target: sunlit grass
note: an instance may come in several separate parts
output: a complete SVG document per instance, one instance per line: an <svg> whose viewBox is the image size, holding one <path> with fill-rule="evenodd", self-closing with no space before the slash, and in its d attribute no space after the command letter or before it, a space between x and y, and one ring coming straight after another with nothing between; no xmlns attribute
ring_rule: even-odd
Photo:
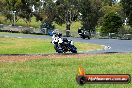
<svg viewBox="0 0 132 88"><path fill-rule="evenodd" d="M0 54L35 54L40 53L38 54L47 53L51 53L49 52L53 53L54 51L53 45L50 43L50 40L46 40L45 38L45 40L35 39L24 39L10 38L0 38L0 48L1 46L0 50Z"/></svg>
<svg viewBox="0 0 132 88"><path fill-rule="evenodd" d="M79 47L79 51L88 51L100 49L103 49L103 47L99 45L95 44L92 44L88 43L90 44L85 43L81 43L77 42L75 43L76 47Z"/></svg>
<svg viewBox="0 0 132 88"><path fill-rule="evenodd" d="M55 53L54 46L51 42L51 40L45 39L31 39L15 38L0 38L0 54L42 54ZM92 50L101 49L103 48L99 45L92 44L80 43L75 43L75 45L78 49L78 51L87 51Z"/></svg>
<svg viewBox="0 0 132 88"><path fill-rule="evenodd" d="M131 88L132 84L132 82L129 84L87 84L83 86L79 86L76 82L75 78L78 73L78 68L80 65L85 69L87 74L128 74L132 75L132 54L111 54L107 55L103 54L104 55L88 55L87 57L83 57L75 58L68 57L64 59L56 59L44 58L39 60L35 60L23 62L0 62L0 79L1 79L0 83L0 87L5 88L49 88Z"/></svg>

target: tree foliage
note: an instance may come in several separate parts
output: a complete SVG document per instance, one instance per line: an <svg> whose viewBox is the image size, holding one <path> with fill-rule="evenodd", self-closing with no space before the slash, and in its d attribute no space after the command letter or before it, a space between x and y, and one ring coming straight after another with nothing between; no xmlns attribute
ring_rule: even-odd
<svg viewBox="0 0 132 88"><path fill-rule="evenodd" d="M0 12L1 12L5 11L6 1L4 0L0 0L0 4L1 8L0 6Z"/></svg>
<svg viewBox="0 0 132 88"><path fill-rule="evenodd" d="M16 11L16 20L19 16L19 18L23 18L26 22L30 22L32 16L35 16L37 21L40 20L42 23L45 22L52 24L52 22L55 22L60 25L65 23L66 25L66 30L70 30L70 24L74 21L81 21L82 24L85 29L90 31L94 29L98 23L103 26L105 22L102 21L106 21L106 18L107 16L113 20L112 17L115 16L115 13L119 14L123 14L121 13L122 7L126 17L128 17L129 21L129 23L132 27L132 0L121 0L121 4L116 2L118 0L0 0L0 6L1 4L0 12L6 16L8 20L9 19L12 20L13 16L12 11ZM109 22L110 24L108 25L113 26L110 22ZM112 13L114 13L114 15L109 15ZM33 8L34 6L34 10L33 12ZM116 26L116 22L114 22L115 24ZM117 32L114 28L113 30L114 30ZM117 15L116 18L118 18ZM109 30L108 32L110 32Z"/></svg>
<svg viewBox="0 0 132 88"><path fill-rule="evenodd" d="M109 13L105 15L104 18L104 19L101 31L103 32L101 33L118 33L119 29L122 25L123 23L121 18L118 14L114 13Z"/></svg>
<svg viewBox="0 0 132 88"><path fill-rule="evenodd" d="M132 27L132 0L121 0L122 5L123 9L124 12L126 17L128 17L129 21L129 23Z"/></svg>
<svg viewBox="0 0 132 88"><path fill-rule="evenodd" d="M55 19L54 19L56 23L60 24L60 25L64 23L66 24L66 28L67 32L66 31L66 36L70 36L70 31L69 33L70 27L72 22L77 20L78 14L78 0L57 0L55 4L56 4L56 6Z"/></svg>
<svg viewBox="0 0 132 88"><path fill-rule="evenodd" d="M54 21L55 15L55 3L51 0L46 0L44 4L43 8L40 12L41 14L41 16L43 16L43 21L45 22L52 23ZM42 14L43 14L44 15L42 15Z"/></svg>
<svg viewBox="0 0 132 88"><path fill-rule="evenodd" d="M75 21L77 18L78 10L77 6L78 8L78 1L76 0L57 0L56 3L56 14L55 12L56 15L55 20L58 24L62 24L68 22L66 21L70 22Z"/></svg>
<svg viewBox="0 0 132 88"><path fill-rule="evenodd" d="M122 9L123 8L119 5L121 4L114 4L116 5L108 6L110 5L103 6L100 10L103 15L110 13L120 13Z"/></svg>
<svg viewBox="0 0 132 88"><path fill-rule="evenodd" d="M79 7L79 11L82 15L82 20L81 18L82 24L85 29L90 31L90 30L94 29L97 24L97 23L99 16L99 11L101 3L100 0L92 0L94 1L88 0L80 0L79 4L80 2Z"/></svg>
<svg viewBox="0 0 132 88"><path fill-rule="evenodd" d="M117 13L121 15L122 15L122 8L120 4L118 3L111 6L109 5L105 5L101 7L99 11L100 13L100 17L98 21L98 24L101 25L102 25L103 21L105 15L111 13Z"/></svg>

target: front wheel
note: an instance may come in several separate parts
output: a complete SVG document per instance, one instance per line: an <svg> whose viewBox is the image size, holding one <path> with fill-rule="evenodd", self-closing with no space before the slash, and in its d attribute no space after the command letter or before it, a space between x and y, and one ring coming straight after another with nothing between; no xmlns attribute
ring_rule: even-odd
<svg viewBox="0 0 132 88"><path fill-rule="evenodd" d="M56 52L61 53L63 53L63 50L61 49L60 48L57 43L56 45L55 43L54 48L56 51Z"/></svg>
<svg viewBox="0 0 132 88"><path fill-rule="evenodd" d="M71 49L72 54L73 53L77 53L77 48L73 45Z"/></svg>

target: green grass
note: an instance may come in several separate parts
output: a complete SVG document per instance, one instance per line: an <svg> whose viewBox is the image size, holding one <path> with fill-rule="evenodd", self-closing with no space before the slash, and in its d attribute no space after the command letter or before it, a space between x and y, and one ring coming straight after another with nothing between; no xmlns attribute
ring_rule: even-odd
<svg viewBox="0 0 132 88"><path fill-rule="evenodd" d="M79 86L76 82L75 78L78 72L78 68L80 65L85 68L87 74L128 74L132 75L132 54L112 54L108 55L95 55L85 57L77 58L72 58L68 57L64 59L54 59L46 58L38 60L35 60L23 62L0 62L0 87L3 88L131 88L132 86L132 82L129 84L87 84L83 86Z"/></svg>
<svg viewBox="0 0 132 88"><path fill-rule="evenodd" d="M0 54L40 54L51 53L55 53L55 51L53 47L54 47L53 44L50 43L51 40L45 39L28 39L12 38L0 38ZM99 49L103 48L99 45L93 44L79 43L75 43L75 45L78 49L78 51L84 51L93 50Z"/></svg>
<svg viewBox="0 0 132 88"><path fill-rule="evenodd" d="M45 53L49 53L49 52L53 53L54 51L53 47L49 40L43 40L35 39L37 40L33 39L25 39L11 38L0 38L0 48L1 46L0 50L0 54L36 54L40 53L38 54Z"/></svg>

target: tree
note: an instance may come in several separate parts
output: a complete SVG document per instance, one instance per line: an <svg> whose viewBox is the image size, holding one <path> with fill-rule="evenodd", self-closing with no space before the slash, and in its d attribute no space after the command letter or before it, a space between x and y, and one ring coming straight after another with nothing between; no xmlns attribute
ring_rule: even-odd
<svg viewBox="0 0 132 88"><path fill-rule="evenodd" d="M32 15L33 17L32 13L32 10L31 5L32 7L31 2L30 0L21 0L21 6L20 4L19 15L18 13L19 17L23 18L26 23L30 22L31 20Z"/></svg>
<svg viewBox="0 0 132 88"><path fill-rule="evenodd" d="M6 1L4 0L0 0L0 5L1 5L0 10L1 14L5 9L6 5Z"/></svg>
<svg viewBox="0 0 132 88"><path fill-rule="evenodd" d="M40 0L0 0L0 4L2 5L2 9L0 9L0 10L7 18L8 19L11 21L13 20L12 17L13 19L13 14L17 15L15 16L17 20L18 15L21 19L22 17L26 23L30 22L31 21L31 17L33 16L32 8L33 4L36 8L37 6L38 8ZM2 10L3 8L3 12ZM16 13L13 13L14 12Z"/></svg>
<svg viewBox="0 0 132 88"><path fill-rule="evenodd" d="M115 4L111 6L107 5L103 6L100 10L100 11L104 17L105 14L112 13L117 13L115 12L120 13L122 8L120 5L121 4Z"/></svg>
<svg viewBox="0 0 132 88"><path fill-rule="evenodd" d="M54 4L53 0L45 0L43 7L40 11L40 16L42 17L42 21L47 23L52 24L53 20L54 22L55 14L55 2Z"/></svg>
<svg viewBox="0 0 132 88"><path fill-rule="evenodd" d="M78 12L77 12L78 10L77 5L78 7L77 2L77 0L44 0L44 3L41 5L44 7L40 8L40 9L38 13L37 14L33 14L38 18L36 19L43 21L41 22L45 22L49 24L52 24L53 21L60 25L64 24L65 22L66 26L66 36L70 36L70 28L72 21L76 21L77 19Z"/></svg>
<svg viewBox="0 0 132 88"><path fill-rule="evenodd" d="M102 2L102 6L106 6L107 5L111 6L116 3L117 3L118 0L101 0Z"/></svg>
<svg viewBox="0 0 132 88"><path fill-rule="evenodd" d="M17 12L18 12L18 16L24 20L27 24L28 27L31 21L31 17L32 17L34 12L32 11L32 7L35 6L36 8L35 7L35 11L37 7L38 9L39 5L39 2L41 1L37 0L18 0L16 1L21 1L21 4L20 2L19 8Z"/></svg>
<svg viewBox="0 0 132 88"><path fill-rule="evenodd" d="M82 15L82 17L81 21L84 28L89 31L90 34L90 31L94 29L97 24L98 18L99 18L99 14L100 4L101 4L100 0L92 0L94 1L88 0L80 0L79 3L79 7L80 5L79 10L79 11Z"/></svg>
<svg viewBox="0 0 132 88"><path fill-rule="evenodd" d="M121 18L118 14L114 13L109 13L104 16L103 24L101 30L102 33L118 33L119 29L122 25L123 23Z"/></svg>
<svg viewBox="0 0 132 88"><path fill-rule="evenodd" d="M17 13L20 7L21 1L22 0L0 0L1 7L0 10L1 13L4 14L8 21L8 18L11 22L13 20L13 16L11 15L13 15L13 11L17 11Z"/></svg>
<svg viewBox="0 0 132 88"><path fill-rule="evenodd" d="M73 20L74 22L77 18L78 12L78 0L57 0L56 3L56 9L55 18L55 22L61 25L61 24L65 23L66 25L66 36L69 37L70 35L70 27Z"/></svg>
<svg viewBox="0 0 132 88"><path fill-rule="evenodd" d="M122 5L123 9L124 12L126 17L129 19L129 23L132 28L132 0L121 0Z"/></svg>
<svg viewBox="0 0 132 88"><path fill-rule="evenodd" d="M98 23L98 25L102 25L104 16L107 14L111 13L115 13L122 14L122 8L120 4L121 3L118 3L111 6L107 5L102 6L99 11L100 11L100 17Z"/></svg>

